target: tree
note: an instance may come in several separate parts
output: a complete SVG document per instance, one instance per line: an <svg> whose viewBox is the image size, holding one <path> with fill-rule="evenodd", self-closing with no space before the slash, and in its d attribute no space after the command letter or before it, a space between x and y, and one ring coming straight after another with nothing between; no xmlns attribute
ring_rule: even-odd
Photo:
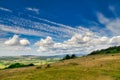
<svg viewBox="0 0 120 80"><path fill-rule="evenodd" d="M63 60L70 59L72 58L67 54L63 59Z"/></svg>
<svg viewBox="0 0 120 80"><path fill-rule="evenodd" d="M76 56L77 55L73 54L71 56L67 54L62 60L64 60L76 58Z"/></svg>
<svg viewBox="0 0 120 80"><path fill-rule="evenodd" d="M77 55L73 54L71 55L71 59L76 58L76 56Z"/></svg>
<svg viewBox="0 0 120 80"><path fill-rule="evenodd" d="M23 64L17 63L16 63L9 65L8 68L14 68L25 67L25 65Z"/></svg>
<svg viewBox="0 0 120 80"><path fill-rule="evenodd" d="M31 63L27 65L20 63L15 63L13 64L12 64L7 67L6 68L6 69L13 68L17 68L24 67L33 66L35 65Z"/></svg>

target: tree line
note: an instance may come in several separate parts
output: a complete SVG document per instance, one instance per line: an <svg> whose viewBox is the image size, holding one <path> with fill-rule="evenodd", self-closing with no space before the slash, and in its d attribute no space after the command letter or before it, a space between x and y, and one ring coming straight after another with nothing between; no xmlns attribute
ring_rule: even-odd
<svg viewBox="0 0 120 80"><path fill-rule="evenodd" d="M110 47L106 49L98 50L91 52L89 55L102 54L109 54L120 53L120 46L113 46L115 47Z"/></svg>
<svg viewBox="0 0 120 80"><path fill-rule="evenodd" d="M67 54L65 57L64 56L62 60L73 59L73 58L77 58L78 57L74 54L70 55Z"/></svg>

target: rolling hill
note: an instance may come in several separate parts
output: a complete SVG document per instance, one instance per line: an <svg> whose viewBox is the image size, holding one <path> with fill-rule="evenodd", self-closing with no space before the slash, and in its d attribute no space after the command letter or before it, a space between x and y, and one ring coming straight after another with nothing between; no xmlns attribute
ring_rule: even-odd
<svg viewBox="0 0 120 80"><path fill-rule="evenodd" d="M0 80L120 80L120 53L115 54L113 53L108 54L96 53L96 55L90 55L77 58L73 59L66 60L55 62L57 63L48 64L40 66L36 66L30 67L20 68L10 69L0 70ZM107 51L110 49L111 52L113 50L110 48L107 49L105 50L105 49L101 51Z"/></svg>
<svg viewBox="0 0 120 80"><path fill-rule="evenodd" d="M12 69L0 70L0 80L120 80L120 54L110 55L112 54L106 55L107 54L103 55L93 55L79 58L73 59L62 61L55 63L50 64L50 65L48 68L47 65L39 66L30 67L20 68Z"/></svg>

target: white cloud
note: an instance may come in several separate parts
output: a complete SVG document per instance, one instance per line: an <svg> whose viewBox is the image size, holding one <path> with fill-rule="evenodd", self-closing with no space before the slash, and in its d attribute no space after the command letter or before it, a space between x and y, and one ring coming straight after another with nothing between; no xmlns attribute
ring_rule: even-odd
<svg viewBox="0 0 120 80"><path fill-rule="evenodd" d="M65 51L72 51L69 49L73 49L71 48L75 49L77 47L81 47L79 46L85 44L91 40L91 37L93 37L92 33L87 33L83 35L78 34L74 35L71 39L68 40L63 42L64 43L58 43L54 41L53 41L52 37L48 37L50 36L46 37L46 39L41 39L41 40L36 42L35 45L39 47L39 50L37 51L51 52L55 53L57 50L57 52L61 52L66 53L64 52L68 53Z"/></svg>
<svg viewBox="0 0 120 80"><path fill-rule="evenodd" d="M63 43L70 44L82 44L86 43L91 40L92 36L93 38L93 33L87 32L85 33L87 34L76 34L73 36L72 37L72 38L67 41L66 41Z"/></svg>
<svg viewBox="0 0 120 80"><path fill-rule="evenodd" d="M30 45L30 43L27 39L22 39L21 41L20 39L20 43L22 46L26 46Z"/></svg>
<svg viewBox="0 0 120 80"><path fill-rule="evenodd" d="M76 26L76 28L74 27L58 23L43 18L38 18L38 17L31 16L29 15L30 17L40 20L40 21L44 21L46 23L47 22L48 24L42 24L41 28L43 29L42 26L45 28L46 27L45 31L52 33L51 32L54 33L54 35L58 35L63 38L63 37L69 37L69 38L72 37L74 34L79 33L79 34L84 34L85 32L89 30L88 29L81 26ZM49 25L50 24L50 25Z"/></svg>
<svg viewBox="0 0 120 80"><path fill-rule="evenodd" d="M109 45L108 42L109 42L109 38L104 36L102 37L93 38L89 43L89 45L95 46L102 45Z"/></svg>
<svg viewBox="0 0 120 80"><path fill-rule="evenodd" d="M12 12L12 10L6 8L0 7L0 11L1 10L9 12Z"/></svg>
<svg viewBox="0 0 120 80"><path fill-rule="evenodd" d="M20 43L19 44L19 39L18 35L14 35L12 38L4 42L6 43L3 44L7 45L11 45L9 46L15 45L19 45Z"/></svg>
<svg viewBox="0 0 120 80"><path fill-rule="evenodd" d="M5 19L6 21L7 23L7 21L17 26L9 26L2 24L0 24L0 30L2 31L11 32L16 34L20 34L29 35L38 36L42 37L49 36L53 37L55 39L63 40L71 37L76 34L83 34L89 31L88 29L81 26L77 26L75 27L69 26L62 24L50 21L45 19L37 18L38 20L42 20L43 23L39 22L37 22L29 20L23 18L11 17L13 18Z"/></svg>
<svg viewBox="0 0 120 80"><path fill-rule="evenodd" d="M109 43L113 45L114 46L119 46L120 44L120 36L115 36L111 38Z"/></svg>
<svg viewBox="0 0 120 80"><path fill-rule="evenodd" d="M23 46L19 44L20 45L13 45L15 46L7 45L3 44L6 42L4 41L9 41L5 38L6 39L0 38L0 56L12 56L25 55L38 55L36 50L34 49L30 46ZM20 37L19 40L22 40ZM12 36L11 40L13 38ZM18 36L17 34L16 36ZM14 36L15 36L15 35L14 34ZM10 40L10 39L9 38L9 40Z"/></svg>
<svg viewBox="0 0 120 80"><path fill-rule="evenodd" d="M8 40L5 41L4 44L10 46L26 46L30 45L30 42L26 39L20 39L18 35L14 35L13 37Z"/></svg>
<svg viewBox="0 0 120 80"><path fill-rule="evenodd" d="M45 38L47 39L42 39L36 43L34 44L37 46L41 45L40 46L42 45L43 46L52 45L54 43L51 37L49 36L47 37Z"/></svg>
<svg viewBox="0 0 120 80"><path fill-rule="evenodd" d="M119 30L120 32L120 28L119 26L120 20L119 18L115 19L109 19L105 17L105 16L100 13L98 13L98 18L100 23L105 25L107 30L111 31L112 33L117 34L117 36L110 37L104 36L99 35L91 31L90 29L82 27L83 26L77 26L75 27L69 26L62 24L50 21L45 19L37 18L37 19L41 21L41 19L43 23L39 22L37 22L21 18L18 18L14 17L11 19L5 19L9 22L13 23L16 25L20 25L18 26L8 26L1 24L0 25L0 29L1 31L10 32L18 34L31 35L43 37L47 36L49 36L44 39L42 39L36 42L35 45L38 47L33 48L34 50L32 51L36 52L36 48L38 49L38 53L43 54L48 53L48 55L51 53L55 54L59 54L59 53L63 54L68 53L73 53L86 54L94 50L99 49L108 48L106 47L118 45L120 44L120 38L118 35L120 35ZM25 46L30 45L30 42L26 39L22 39L18 37L20 36L14 35L16 36L12 36L14 37L10 39L5 42L5 44L11 46L11 49L9 46L8 50L10 50L13 48L14 48L13 51L22 51L23 47L21 46ZM64 42L57 42L53 40L57 38L57 39L62 41ZM108 33L107 31L103 34L107 34ZM27 50L31 49L29 48L25 49ZM98 28L97 30L99 30ZM65 41L63 41L64 39ZM17 49L16 47L17 45Z"/></svg>
<svg viewBox="0 0 120 80"><path fill-rule="evenodd" d="M115 34L120 35L120 19L115 19L117 20L111 20L109 23L105 24L107 29L108 29L114 33Z"/></svg>
<svg viewBox="0 0 120 80"><path fill-rule="evenodd" d="M82 35L84 34L80 35L82 34L76 34L69 39L61 43L53 41L52 37L47 37L46 39L42 39L34 44L37 46L38 46L38 50L36 50L40 53L47 53L51 54L50 53L54 54L59 53L63 54L67 53L70 54L74 53L85 54L91 53L89 52L99 49L103 49L108 47L113 46L120 44L120 36L116 36L109 38L105 36L96 36L96 35L92 33L87 33L86 31L86 34Z"/></svg>
<svg viewBox="0 0 120 80"><path fill-rule="evenodd" d="M39 14L39 9L35 8L27 7L26 10L36 12L34 13Z"/></svg>
<svg viewBox="0 0 120 80"><path fill-rule="evenodd" d="M0 25L0 29L1 31L10 32L17 34L31 35L38 36L44 36L48 35L48 34L44 32L31 29L27 29L17 26L9 26L1 24Z"/></svg>
<svg viewBox="0 0 120 80"><path fill-rule="evenodd" d="M42 39L41 40L35 43L35 46L39 46L39 48L41 51L45 51L50 49L50 47L52 48L54 44L54 43L51 37L48 36L48 37L46 37L46 39ZM49 49L48 49L49 48ZM38 51L39 51L39 50Z"/></svg>
<svg viewBox="0 0 120 80"><path fill-rule="evenodd" d="M114 35L120 35L120 18L119 17L115 19L110 19L105 17L103 14L99 13L98 13L97 17L98 17L99 22L105 25L106 29L109 29L107 30L112 31L110 32Z"/></svg>

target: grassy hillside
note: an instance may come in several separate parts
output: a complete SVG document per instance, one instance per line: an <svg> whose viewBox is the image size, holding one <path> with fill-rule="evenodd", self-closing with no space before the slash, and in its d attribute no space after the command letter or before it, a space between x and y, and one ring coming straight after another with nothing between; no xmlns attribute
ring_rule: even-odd
<svg viewBox="0 0 120 80"><path fill-rule="evenodd" d="M52 63L57 61L61 59L62 58L57 58L60 56L41 56L43 57L39 56L25 55L23 56L8 56L0 57L0 69L2 69L11 65L12 64L19 63L27 65L27 64L31 64L31 63L35 65L43 65L47 63Z"/></svg>
<svg viewBox="0 0 120 80"><path fill-rule="evenodd" d="M1 62L0 64L0 69L5 68L5 64L4 66Z"/></svg>
<svg viewBox="0 0 120 80"><path fill-rule="evenodd" d="M102 54L111 54L116 53L120 53L120 46L113 46L115 47L110 47L106 49L99 50L91 52L89 55Z"/></svg>
<svg viewBox="0 0 120 80"><path fill-rule="evenodd" d="M55 63L53 63L48 66L49 65L40 66L28 67L24 68L8 69L4 70L0 70L0 80L120 80L120 54L105 54L101 55L92 55L84 57L78 58L62 61Z"/></svg>

